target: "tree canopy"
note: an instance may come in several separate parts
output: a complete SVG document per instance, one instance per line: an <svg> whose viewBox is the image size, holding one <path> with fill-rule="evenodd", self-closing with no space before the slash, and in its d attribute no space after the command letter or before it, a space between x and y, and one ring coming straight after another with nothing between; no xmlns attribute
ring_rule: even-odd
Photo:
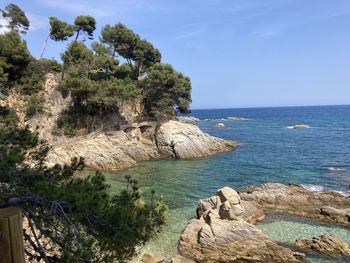
<svg viewBox="0 0 350 263"><path fill-rule="evenodd" d="M112 51L112 56L118 55L125 59L133 71L136 79L142 75L153 65L161 61L161 55L158 49L154 48L152 44L145 40L142 40L139 35L135 33L130 29L121 23L117 23L117 24L113 26L107 25L103 28L101 34L102 36L101 41L109 46Z"/></svg>
<svg viewBox="0 0 350 263"><path fill-rule="evenodd" d="M4 10L1 10L2 16L8 19L9 23L8 27L12 30L16 30L20 33L24 34L28 31L30 24L30 23L23 10L16 5L11 3L6 6Z"/></svg>
<svg viewBox="0 0 350 263"><path fill-rule="evenodd" d="M96 23L95 19L91 16L85 15L87 16L78 16L76 17L74 22L76 35L76 41L78 38L80 33L84 34L89 39L93 39L93 32L95 31L96 27Z"/></svg>
<svg viewBox="0 0 350 263"><path fill-rule="evenodd" d="M52 40L57 41L67 41L69 37L73 36L74 34L74 27L66 22L60 20L55 17L51 17L49 18L50 30L49 35Z"/></svg>

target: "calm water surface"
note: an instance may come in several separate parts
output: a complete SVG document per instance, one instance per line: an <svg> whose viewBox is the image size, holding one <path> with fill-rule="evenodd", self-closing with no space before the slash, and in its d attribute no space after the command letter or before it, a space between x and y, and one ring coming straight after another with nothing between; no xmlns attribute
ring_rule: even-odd
<svg viewBox="0 0 350 263"><path fill-rule="evenodd" d="M273 181L282 183L295 182L303 184L311 189L320 189L324 188L345 192L349 191L350 179L350 106L325 106L321 107L299 107L204 110L194 110L191 116L200 118L199 127L206 132L217 137L239 140L240 145L235 151L201 159L191 160L175 160L155 161L142 163L137 167L120 172L107 173L107 177L116 192L122 185L124 175L128 174L139 180L145 194L149 193L151 188L165 196L165 201L169 207L169 222L160 235L142 250L147 251L156 251L169 256L175 254L178 239L189 218L194 217L197 200L213 195L218 188L225 186L229 186L235 189L250 185ZM327 232L333 232L350 242L350 232L344 228L330 227L299 219L283 217L277 220L264 222L258 226L274 240L284 242L292 242L297 238L307 238ZM313 257L310 262L346 262L346 259L322 259ZM290 129L289 126L302 123L309 124L311 129ZM239 121L220 120L231 116L242 117L247 119ZM225 128L214 128L217 122L225 123Z"/></svg>

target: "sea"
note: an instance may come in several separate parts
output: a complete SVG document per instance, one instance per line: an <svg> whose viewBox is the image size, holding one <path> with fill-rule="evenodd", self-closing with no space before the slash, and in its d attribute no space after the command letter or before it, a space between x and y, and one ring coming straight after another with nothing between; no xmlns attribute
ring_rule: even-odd
<svg viewBox="0 0 350 263"><path fill-rule="evenodd" d="M309 190L318 191L326 189L333 190L346 194L350 192L350 106L309 106L303 107L250 108L234 109L213 109L193 110L190 115L200 119L197 125L205 132L211 135L231 140L237 140L240 144L234 151L203 158L187 160L167 160L143 162L139 166L118 172L107 172L106 176L112 187L112 191L117 191L125 185L124 175L129 175L138 180L143 193L147 197L152 189L164 196L164 201L168 206L168 222L159 235L140 249L140 255L146 252L157 252L167 257L171 257L177 253L177 243L181 234L189 219L196 216L196 204L199 199L209 197L215 194L216 190L224 186L228 186L237 190L243 187L269 182L290 183L299 183ZM350 230L338 225L330 225L296 217L270 214L264 222L258 224L259 228L267 235L277 242L288 245L292 244L296 239L309 238L326 233L334 233L346 241L350 243ZM308 257L308 262L350 262L349 258L332 258L322 257L311 253ZM308 124L310 128L293 130L292 126L297 124ZM217 123L224 123L224 128L218 128ZM237 117L241 120L229 120L228 117Z"/></svg>

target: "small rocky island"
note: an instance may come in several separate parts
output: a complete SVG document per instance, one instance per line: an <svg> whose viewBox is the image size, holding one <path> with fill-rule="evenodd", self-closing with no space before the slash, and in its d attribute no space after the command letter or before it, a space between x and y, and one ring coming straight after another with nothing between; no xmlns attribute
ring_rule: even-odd
<svg viewBox="0 0 350 263"><path fill-rule="evenodd" d="M303 262L307 259L304 253L310 250L329 255L338 255L349 256L350 248L348 244L336 236L327 234L308 240L297 240L294 247L287 247L273 241L254 225L256 222L264 220L266 211L275 211L280 213L289 214L315 219L330 223L339 223L350 228L350 197L332 191L316 192L309 191L299 185L293 184L285 185L277 183L269 183L246 188L237 192L231 188L225 187L218 190L215 196L205 199L199 200L197 210L197 218L191 219L182 234L179 243L179 252L184 256L199 262Z"/></svg>

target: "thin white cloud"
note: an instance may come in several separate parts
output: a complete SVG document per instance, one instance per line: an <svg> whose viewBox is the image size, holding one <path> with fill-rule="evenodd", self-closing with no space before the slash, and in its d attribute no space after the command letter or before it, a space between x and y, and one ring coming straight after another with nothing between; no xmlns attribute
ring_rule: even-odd
<svg viewBox="0 0 350 263"><path fill-rule="evenodd" d="M33 13L27 12L26 14L30 22L30 26L29 30L34 31L35 31L48 28L49 26L49 21L47 17L41 16Z"/></svg>
<svg viewBox="0 0 350 263"><path fill-rule="evenodd" d="M4 18L1 14L0 16L0 34L4 34L9 31L9 28L7 28L8 22L6 18Z"/></svg>
<svg viewBox="0 0 350 263"><path fill-rule="evenodd" d="M78 0L72 1L74 0L37 0L40 4L46 7L54 9L59 9L64 11L75 15L82 14L91 15L100 18L102 17L117 16L115 15L122 16L129 12L135 11L136 9L149 10L158 10L159 6L154 3L160 0L118 0L120 1L110 0L88 1Z"/></svg>
<svg viewBox="0 0 350 263"><path fill-rule="evenodd" d="M285 29L286 28L282 25L280 24L278 25L271 25L267 27L258 29L251 32L251 35L256 38L267 38L274 37L283 33Z"/></svg>

